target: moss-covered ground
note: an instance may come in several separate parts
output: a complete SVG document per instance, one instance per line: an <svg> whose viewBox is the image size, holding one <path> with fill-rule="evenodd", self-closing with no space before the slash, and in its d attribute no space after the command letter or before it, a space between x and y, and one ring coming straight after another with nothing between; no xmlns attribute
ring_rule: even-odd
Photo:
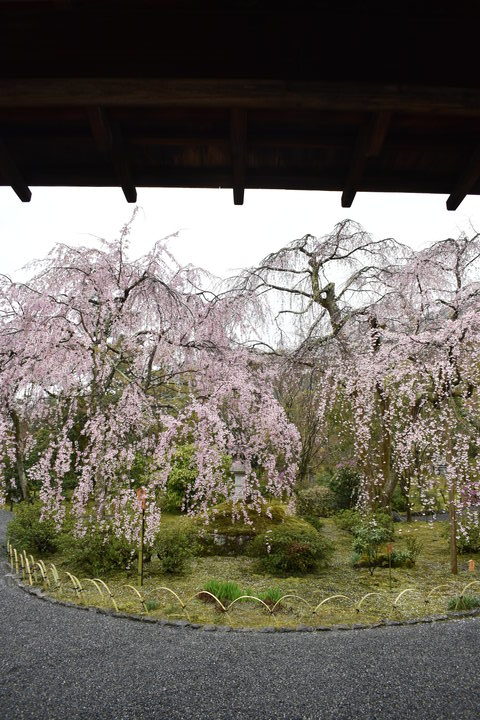
<svg viewBox="0 0 480 720"><path fill-rule="evenodd" d="M350 565L352 535L338 528L333 519L323 519L323 532L331 541L335 549L329 568L301 577L274 577L257 572L254 559L246 557L196 557L185 575L161 575L155 558L145 566L144 587L139 589L153 618L187 619L192 622L257 627L274 624L280 626L348 624L376 622L381 619L399 620L445 612L450 598L459 594L468 583L476 581L470 592L480 593L480 555L458 556L458 576L450 574L449 549L445 522L398 523L395 527L395 547L400 550L410 535L421 541L422 550L415 567L391 569L391 582L388 568L376 568L372 576L368 569L355 569ZM264 606L252 600L240 600L226 613L194 596L211 579L236 582L248 594L256 595L276 587L286 596L272 616ZM113 607L113 601L102 586L103 594L91 583L79 576L83 591L76 593L64 572L69 569L60 555L47 560L56 564L63 584L59 590L46 589L57 598L100 607ZM120 610L135 613L146 612L138 597L127 584L138 587L137 576L133 572L104 578ZM186 519L166 516L163 521L168 524L183 523ZM187 606L184 610L172 593L162 587L172 589ZM472 573L468 568L469 559L475 559L477 569ZM320 602L334 595L347 596L332 598L318 607ZM365 598L357 611L361 597ZM408 589L399 599L398 594Z"/></svg>

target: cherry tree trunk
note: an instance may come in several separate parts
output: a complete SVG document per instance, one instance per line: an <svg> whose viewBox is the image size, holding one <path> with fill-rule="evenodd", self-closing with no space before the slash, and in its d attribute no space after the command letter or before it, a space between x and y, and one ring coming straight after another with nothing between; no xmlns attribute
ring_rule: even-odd
<svg viewBox="0 0 480 720"><path fill-rule="evenodd" d="M24 454L26 430L25 426L18 414L13 408L10 411L14 427L15 447L16 468L17 472L17 479L23 501L27 499L28 495L27 479L25 469Z"/></svg>

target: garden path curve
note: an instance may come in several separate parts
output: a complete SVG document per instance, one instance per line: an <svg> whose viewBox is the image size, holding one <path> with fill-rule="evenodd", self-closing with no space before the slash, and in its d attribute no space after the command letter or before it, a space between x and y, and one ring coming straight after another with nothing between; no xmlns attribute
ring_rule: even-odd
<svg viewBox="0 0 480 720"><path fill-rule="evenodd" d="M164 720L238 720L394 720L438 719L477 720L480 716L480 620L474 619L440 623L352 631L272 633L230 633L165 627L134 622L42 602L6 582L2 572L0 578L0 719L4 720ZM0 510L0 545L10 515Z"/></svg>

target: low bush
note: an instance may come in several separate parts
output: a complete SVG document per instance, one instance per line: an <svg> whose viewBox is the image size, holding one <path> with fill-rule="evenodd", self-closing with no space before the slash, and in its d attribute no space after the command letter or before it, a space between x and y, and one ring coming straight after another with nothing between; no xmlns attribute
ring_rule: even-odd
<svg viewBox="0 0 480 720"><path fill-rule="evenodd" d="M321 518L309 515L305 515L301 518L311 525L318 531L321 531L324 526L324 523Z"/></svg>
<svg viewBox="0 0 480 720"><path fill-rule="evenodd" d="M191 560L197 551L197 541L196 534L190 529L186 529L179 527L161 527L155 538L154 545L154 549L159 559L161 572L165 574L182 574L187 570Z"/></svg>
<svg viewBox="0 0 480 720"><path fill-rule="evenodd" d="M394 524L391 516L387 513L380 511L373 513L363 513L357 510L351 509L346 509L335 514L334 520L338 527L349 532L355 536L358 530L367 525L378 525L388 531L388 540L393 540L394 534Z"/></svg>
<svg viewBox="0 0 480 720"><path fill-rule="evenodd" d="M250 551L253 556L258 558L258 562L261 569L275 575L284 575L305 574L327 564L332 549L330 545L315 528L305 522L299 521L296 524L272 529L263 534L256 537L250 544Z"/></svg>
<svg viewBox="0 0 480 720"><path fill-rule="evenodd" d="M347 509L355 507L357 503L360 484L361 479L359 473L354 470L347 468L342 468L335 473L330 479L328 483L329 487L334 495L336 508L341 509Z"/></svg>
<svg viewBox="0 0 480 720"><path fill-rule="evenodd" d="M63 534L60 539L60 547L65 557L65 561L68 567L80 571L89 577L103 576L113 572L131 569L137 550L137 548L125 540L97 526L91 526L83 536L77 537L72 534Z"/></svg>
<svg viewBox="0 0 480 720"><path fill-rule="evenodd" d="M335 507L335 494L326 486L317 485L306 489L298 490L297 495L296 504L297 514L303 517L329 517L334 513Z"/></svg>
<svg viewBox="0 0 480 720"><path fill-rule="evenodd" d="M147 599L145 602L145 606L148 612L149 612L157 610L160 606L160 604L158 600L151 598L153 599Z"/></svg>
<svg viewBox="0 0 480 720"><path fill-rule="evenodd" d="M41 508L40 503L34 503L22 502L17 505L13 519L9 524L7 533L8 541L18 550L25 550L34 554L51 554L57 551L59 546L59 532L53 520L48 519L44 520L40 520Z"/></svg>
<svg viewBox="0 0 480 720"><path fill-rule="evenodd" d="M448 611L459 611L480 608L480 596L470 595L460 595L451 598L448 603Z"/></svg>
<svg viewBox="0 0 480 720"><path fill-rule="evenodd" d="M353 550L355 554L353 564L358 567L365 565L370 569L371 574L379 564L380 560L380 549L382 545L391 539L391 534L388 528L384 527L377 521L374 516L364 520L361 525L357 526L354 531Z"/></svg>
<svg viewBox="0 0 480 720"><path fill-rule="evenodd" d="M460 554L475 553L480 552L480 525L476 524L469 524L463 527L463 532L457 537L457 549Z"/></svg>
<svg viewBox="0 0 480 720"><path fill-rule="evenodd" d="M387 552L379 552L374 559L356 552L352 558L352 563L355 568L366 567L372 567L370 566L386 568L389 567L389 557ZM392 551L390 560L392 568L410 568L414 566L416 561L417 555L413 553L408 548L399 550L395 549Z"/></svg>
<svg viewBox="0 0 480 720"><path fill-rule="evenodd" d="M360 513L356 510L352 509L345 509L335 513L334 520L337 526L341 529L354 534L355 528L361 524L361 517Z"/></svg>

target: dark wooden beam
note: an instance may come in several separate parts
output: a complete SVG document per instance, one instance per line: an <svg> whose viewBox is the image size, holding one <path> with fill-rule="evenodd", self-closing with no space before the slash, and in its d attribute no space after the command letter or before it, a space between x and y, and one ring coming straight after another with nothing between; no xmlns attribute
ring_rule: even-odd
<svg viewBox="0 0 480 720"><path fill-rule="evenodd" d="M470 158L464 170L458 179L453 189L446 202L446 206L448 210L453 211L457 209L461 203L474 187L480 179L480 144Z"/></svg>
<svg viewBox="0 0 480 720"><path fill-rule="evenodd" d="M391 112L383 111L376 114L366 123L360 128L354 150L341 199L341 203L342 207L350 207L356 195L358 184L363 174L369 158L377 156L381 151L391 119Z"/></svg>
<svg viewBox="0 0 480 720"><path fill-rule="evenodd" d="M427 113L432 112L470 116L480 116L480 88L342 83L292 82L271 80L167 79L141 77L135 78L89 78L68 77L64 78L0 78L0 107L108 107L213 107L280 109L305 109L379 112L385 110L394 112Z"/></svg>
<svg viewBox="0 0 480 720"><path fill-rule="evenodd" d="M0 173L5 179L5 180L12 188L22 202L30 202L32 194L31 191L23 177L10 152L2 140L0 140Z"/></svg>
<svg viewBox="0 0 480 720"><path fill-rule="evenodd" d="M231 140L233 187L234 205L243 205L246 177L246 146L247 124L247 116L245 111L234 109L231 113Z"/></svg>
<svg viewBox="0 0 480 720"><path fill-rule="evenodd" d="M113 165L121 187L126 199L130 203L135 203L137 200L137 192L131 176L130 166L120 129L117 124L110 121L105 110L100 107L89 109L88 113L92 134L98 149L104 156L110 159Z"/></svg>

